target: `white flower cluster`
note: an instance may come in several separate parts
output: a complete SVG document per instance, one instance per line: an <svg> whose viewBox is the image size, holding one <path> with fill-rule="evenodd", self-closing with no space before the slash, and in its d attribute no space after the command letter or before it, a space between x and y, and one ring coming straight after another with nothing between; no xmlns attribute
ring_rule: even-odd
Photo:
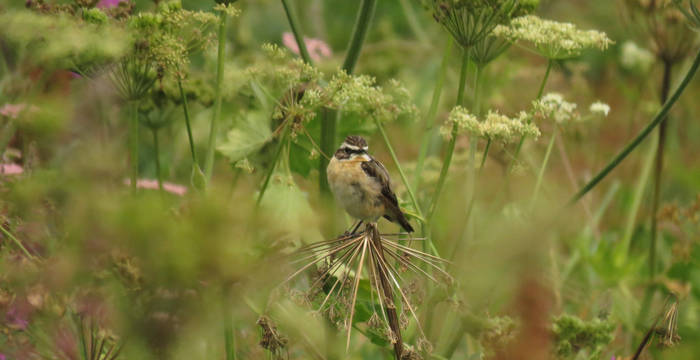
<svg viewBox="0 0 700 360"><path fill-rule="evenodd" d="M553 119L557 124L562 125L589 119L593 116L597 116L606 117L610 111L609 105L599 101L592 103L589 107L590 114L583 118L577 110L577 104L565 100L561 94L557 93L548 93L540 99L533 102L532 117L538 120Z"/></svg>
<svg viewBox="0 0 700 360"><path fill-rule="evenodd" d="M440 133L447 138L451 137L451 128L456 125L458 133L467 133L479 137L505 143L511 143L523 136L536 138L540 136L540 132L537 126L528 121L529 115L523 111L516 117L511 118L496 111L489 111L483 121L479 121L476 117L463 108L459 106L452 110L445 125L440 129Z"/></svg>
<svg viewBox="0 0 700 360"><path fill-rule="evenodd" d="M599 115L604 116L602 117L607 117L610 111L610 107L609 105L599 101L596 101L590 105L589 110L592 114Z"/></svg>
<svg viewBox="0 0 700 360"><path fill-rule="evenodd" d="M527 15L514 19L508 26L500 25L494 29L494 34L508 39L513 42L518 41L526 41L533 45L536 52L549 59L566 59L579 56L583 50L590 49L606 50L612 42L605 33L593 30L584 31L577 28L574 24L545 20L533 15Z"/></svg>
<svg viewBox="0 0 700 360"><path fill-rule="evenodd" d="M577 108L577 104L565 101L562 95L558 93L548 93L538 100L533 101L533 114L536 119L554 119L556 123L563 124L575 121L580 120L580 115L576 110Z"/></svg>
<svg viewBox="0 0 700 360"><path fill-rule="evenodd" d="M654 55L649 50L639 47L634 41L626 41L622 46L620 58L620 63L625 70L632 71L638 71L643 73L649 70L654 61Z"/></svg>

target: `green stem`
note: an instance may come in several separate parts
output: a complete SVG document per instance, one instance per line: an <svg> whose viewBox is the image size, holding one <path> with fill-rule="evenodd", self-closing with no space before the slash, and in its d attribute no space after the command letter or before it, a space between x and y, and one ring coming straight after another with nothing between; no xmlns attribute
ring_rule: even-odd
<svg viewBox="0 0 700 360"><path fill-rule="evenodd" d="M432 223L432 219L434 215L441 192L444 185L453 155L456 143L458 129L457 124L454 124L451 133L451 138L448 144L447 151L443 163L437 184L435 192L433 196L426 220L428 227ZM467 49L463 49L462 62L460 72L459 85L457 97L457 106L462 105L463 101L466 79L466 74L468 67L469 58Z"/></svg>
<svg viewBox="0 0 700 360"><path fill-rule="evenodd" d="M222 102L222 96L221 85L223 81L224 67L225 43L225 33L227 18L226 12L222 11L219 14L218 42L217 65L217 75L215 89L215 105L214 114L211 123L207 151L205 161L205 174L207 182L211 180L213 169L216 141L218 133L218 127L221 114Z"/></svg>
<svg viewBox="0 0 700 360"><path fill-rule="evenodd" d="M0 229L4 235L15 243L25 255L28 258L32 260L37 260L37 257L31 254L23 244L11 233L1 224L0 225Z"/></svg>
<svg viewBox="0 0 700 360"><path fill-rule="evenodd" d="M654 158L659 140L653 137L648 153L643 161L641 172L638 174L638 178L633 195L631 205L627 213L627 217L622 238L619 247L616 252L614 259L616 265L620 266L626 263L630 248L631 241L634 230L637 217L645 192L646 186L650 176Z"/></svg>
<svg viewBox="0 0 700 360"><path fill-rule="evenodd" d="M136 192L137 186L139 163L139 132L138 109L138 104L134 99L129 103L130 111L131 111L129 123L129 148L131 165L130 184L133 192Z"/></svg>
<svg viewBox="0 0 700 360"><path fill-rule="evenodd" d="M700 65L700 50L696 56L691 66L676 89L668 100L664 104L662 108L648 125L630 142L595 176L585 185L570 199L569 204L572 204L576 202L593 188L627 157L651 132L666 116L692 79Z"/></svg>
<svg viewBox="0 0 700 360"><path fill-rule="evenodd" d="M398 170L403 183L406 188L410 198L413 206L417 214L419 215L422 225L425 225L425 221L420 207L408 180L405 174L402 169L394 150L384 129L380 121L375 117L374 120L376 125L380 132L392 158ZM426 241L427 245L435 256L440 256L431 238L427 237Z"/></svg>
<svg viewBox="0 0 700 360"><path fill-rule="evenodd" d="M445 47L443 56L437 76L437 79L433 93L428 113L426 114L422 141L417 160L414 178L414 188L419 190L422 180L422 173L425 159L427 155L430 144L435 134L435 121L442 90L444 85L444 81L446 77L448 62L450 58L453 41L449 40Z"/></svg>
<svg viewBox="0 0 700 360"><path fill-rule="evenodd" d="M487 141L481 161L479 169L479 174L483 170L492 141L491 138L488 138Z"/></svg>
<svg viewBox="0 0 700 360"><path fill-rule="evenodd" d="M159 151L158 130L154 128L150 130L152 130L155 156L156 173L158 184L159 190L161 194L164 194L163 182L162 178Z"/></svg>
<svg viewBox="0 0 700 360"><path fill-rule="evenodd" d="M178 86L182 102L186 126L193 164L198 164L197 160L194 142L191 127L189 112L187 100L182 84L181 78L178 78Z"/></svg>
<svg viewBox="0 0 700 360"><path fill-rule="evenodd" d="M344 63L342 69L346 71L348 74L352 74L360 53L370 23L376 6L376 0L363 0L360 7ZM325 109L321 121L321 133L320 144L321 148L325 154L332 154L334 150L336 137L336 126L338 118L338 112ZM326 175L326 169L329 161L323 157L319 158L319 185L320 191L324 194L329 194L330 192Z"/></svg>
<svg viewBox="0 0 700 360"><path fill-rule="evenodd" d="M297 15L294 6L290 5L288 0L281 0L289 23L292 32L299 49L300 54L304 62L308 64L313 65L312 60L306 46L303 35L300 29Z"/></svg>
<svg viewBox="0 0 700 360"><path fill-rule="evenodd" d="M319 143L322 153L332 157L334 151L336 136L336 127L338 114L335 110L324 108L322 109L321 126L321 134ZM323 156L319 156L319 187L322 194L330 195L330 189L326 173L326 169L330 160Z"/></svg>
<svg viewBox="0 0 700 360"><path fill-rule="evenodd" d="M535 100L539 100L543 94L544 89L552 68L554 62L550 59L548 61L546 70L543 78L540 85L537 96ZM510 173L510 171L516 162L522 147L525 140L525 135L521 136L521 137L509 166L507 173ZM528 119L528 123L531 121Z"/></svg>
<svg viewBox="0 0 700 360"><path fill-rule="evenodd" d="M418 40L423 44L429 44L428 37L422 27L410 3L406 0L399 0L400 5L409 26L415 35Z"/></svg>
<svg viewBox="0 0 700 360"><path fill-rule="evenodd" d="M0 136L0 156L1 158L6 149L13 137L16 131L16 121L12 119L9 119L3 128L2 133Z"/></svg>
<svg viewBox="0 0 700 360"><path fill-rule="evenodd" d="M543 161L538 174L530 205L530 209L534 206L538 196L541 186L544 174L552 151L556 136L557 129L555 124L555 127L553 128L551 137L547 147Z"/></svg>
<svg viewBox="0 0 700 360"><path fill-rule="evenodd" d="M656 253L658 233L658 228L657 215L660 201L661 179L663 167L663 158L666 139L666 129L669 118L665 118L659 125L657 148L655 161L654 182L654 191L652 200L651 223L651 234L649 254L649 274L652 279L656 271ZM673 63L669 61L663 61L664 69L661 87L660 99L662 103L667 100L672 74Z"/></svg>
<svg viewBox="0 0 700 360"><path fill-rule="evenodd" d="M225 351L225 360L236 360L236 348L234 330L233 326L232 315L230 307L231 306L228 301L230 294L227 286L225 286L224 293L223 305L224 327Z"/></svg>
<svg viewBox="0 0 700 360"><path fill-rule="evenodd" d="M403 183L406 188L410 198L415 211L422 217L422 213L415 196L413 191L403 170L387 135L380 121L375 117L373 117L376 125L394 162L398 170Z"/></svg>
<svg viewBox="0 0 700 360"><path fill-rule="evenodd" d="M342 67L348 74L352 73L359 57L366 35L376 7L376 0L362 0L353 31L349 48Z"/></svg>
<svg viewBox="0 0 700 360"><path fill-rule="evenodd" d="M266 175L259 193L256 205L260 205L262 199L265 193L280 157L283 147L284 149L285 140L287 136L290 126L287 124L285 124L283 129L282 129L280 138L270 167Z"/></svg>

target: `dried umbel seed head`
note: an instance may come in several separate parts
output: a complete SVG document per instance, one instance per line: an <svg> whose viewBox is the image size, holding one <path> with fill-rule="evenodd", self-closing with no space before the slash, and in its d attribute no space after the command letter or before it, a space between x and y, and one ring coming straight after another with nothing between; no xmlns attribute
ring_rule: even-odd
<svg viewBox="0 0 700 360"><path fill-rule="evenodd" d="M488 36L497 25L507 23L517 9L517 1L513 0L433 0L430 4L433 14L433 18L445 28L453 37L458 44L464 48L470 48Z"/></svg>
<svg viewBox="0 0 700 360"><path fill-rule="evenodd" d="M262 331L262 338L260 342L260 345L274 354L276 354L286 347L288 340L287 338L279 334L276 327L269 318L265 316L261 316L256 322L260 327Z"/></svg>

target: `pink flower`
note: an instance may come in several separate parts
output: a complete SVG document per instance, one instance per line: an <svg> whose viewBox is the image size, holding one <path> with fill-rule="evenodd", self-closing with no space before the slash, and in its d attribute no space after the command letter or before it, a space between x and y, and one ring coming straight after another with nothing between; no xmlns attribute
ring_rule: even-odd
<svg viewBox="0 0 700 360"><path fill-rule="evenodd" d="M29 323L28 319L29 311L26 306L20 306L17 304L13 304L10 309L6 312L5 316L5 320L9 327L15 329L22 330L26 329Z"/></svg>
<svg viewBox="0 0 700 360"><path fill-rule="evenodd" d="M187 191L187 187L181 185L165 182L164 181L163 186L164 190L168 192L179 196L183 196ZM158 190L159 188L157 180L151 179L139 179L136 184L137 188L143 189ZM127 179L123 182L127 185L130 185L130 179Z"/></svg>
<svg viewBox="0 0 700 360"><path fill-rule="evenodd" d="M8 103L3 106L0 110L0 115L13 119L16 119L22 111L26 108L26 104L21 103L19 104L10 104Z"/></svg>
<svg viewBox="0 0 700 360"><path fill-rule="evenodd" d="M323 41L319 39L305 37L304 40L307 49L312 60L317 61L332 56L332 51L329 46ZM285 32L282 36L283 44L293 52L299 55L299 48L293 34L289 32Z"/></svg>
<svg viewBox="0 0 700 360"><path fill-rule="evenodd" d="M20 165L14 164L0 164L0 174L9 175L16 175L21 174L23 173L23 169Z"/></svg>
<svg viewBox="0 0 700 360"><path fill-rule="evenodd" d="M111 7L115 7L119 5L119 3L123 0L101 0L97 5L98 8L102 8L102 9Z"/></svg>

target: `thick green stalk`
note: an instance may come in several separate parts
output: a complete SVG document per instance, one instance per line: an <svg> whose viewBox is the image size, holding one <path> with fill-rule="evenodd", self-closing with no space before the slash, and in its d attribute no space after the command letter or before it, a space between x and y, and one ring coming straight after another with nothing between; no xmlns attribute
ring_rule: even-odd
<svg viewBox="0 0 700 360"><path fill-rule="evenodd" d="M649 254L649 269L651 278L655 277L656 265L656 253L658 233L657 216L660 200L661 180L663 165L663 160L666 136L666 130L668 119L664 118L659 125L657 149L655 161L654 182L654 190L652 202L651 221L651 236ZM663 61L664 69L660 95L661 104L667 100L672 74L673 63L669 61Z"/></svg>
<svg viewBox="0 0 700 360"><path fill-rule="evenodd" d="M537 95L536 100L538 100L542 97L545 86L548 79L554 62L550 59L547 64L547 68L546 69L545 74L541 82ZM506 173L510 173L510 169L514 166L516 162L522 147L525 140L525 136L523 135L520 140L517 146L510 164L508 168L509 171ZM530 121L528 118L528 123Z"/></svg>
<svg viewBox="0 0 700 360"><path fill-rule="evenodd" d="M376 0L363 0L361 4L351 38L349 46L342 69L349 74L353 72L363 45L369 25L372 19L376 5ZM326 154L333 154L335 146L336 134L336 126L338 118L338 112L325 109L321 121L321 137L320 142L321 150ZM319 158L319 187L322 193L329 194L330 192L326 175L326 169L329 161L323 157Z"/></svg>
<svg viewBox="0 0 700 360"><path fill-rule="evenodd" d="M289 4L289 0L281 0L293 35L298 46L300 54L304 62L308 64L313 65L311 58L306 46L303 35L298 24L298 19L294 6Z"/></svg>
<svg viewBox="0 0 700 360"><path fill-rule="evenodd" d="M449 40L445 47L443 56L437 76L437 79L431 100L430 106L427 114L426 114L422 140L417 160L414 178L414 188L419 190L422 179L422 171L424 166L424 162L427 155L430 144L435 134L435 122L440 99L447 71L448 61L450 58L453 41Z"/></svg>
<svg viewBox="0 0 700 360"><path fill-rule="evenodd" d="M259 205L269 184L270 180L279 160L290 126L287 124L285 124L280 136L278 145L276 150L271 164L266 175L259 193L256 205Z"/></svg>
<svg viewBox="0 0 700 360"><path fill-rule="evenodd" d="M217 75L215 89L215 103L214 114L210 126L210 130L207 151L205 161L205 174L207 182L211 180L215 155L216 141L218 133L218 127L221 114L222 102L222 98L221 85L223 81L224 67L225 42L227 15L225 11L221 11L219 14L219 25L217 38L218 40L217 67Z"/></svg>
<svg viewBox="0 0 700 360"><path fill-rule="evenodd" d="M700 50L696 56L691 66L676 89L668 100L664 104L662 108L648 125L631 141L595 176L585 185L570 199L569 204L575 203L592 189L628 156L651 132L666 116L692 79L700 66Z"/></svg>
<svg viewBox="0 0 700 360"><path fill-rule="evenodd" d="M353 72L361 51L362 46L366 37L366 35L376 7L376 0L362 0L353 31L350 44L342 68L349 74Z"/></svg>
<svg viewBox="0 0 700 360"><path fill-rule="evenodd" d="M432 223L432 219L434 215L441 192L444 185L453 155L456 143L458 129L457 124L454 124L451 133L451 138L449 142L439 177L435 192L433 196L426 220L428 226ZM459 85L456 104L461 106L463 103L464 94L466 79L466 74L468 67L469 58L467 49L463 49L462 63L460 72Z"/></svg>
<svg viewBox="0 0 700 360"><path fill-rule="evenodd" d="M156 175L158 183L159 190L161 194L164 194L163 181L162 179L161 168L159 152L160 152L159 146L158 135L158 130L154 128L150 130L152 131L154 147L155 157Z"/></svg>
<svg viewBox="0 0 700 360"><path fill-rule="evenodd" d="M549 159L555 141L557 128L556 129L556 125L552 130L552 134L546 150L545 156L539 171L538 174L530 205L530 209L534 206L538 196L541 187L542 181Z"/></svg>
<svg viewBox="0 0 700 360"><path fill-rule="evenodd" d="M190 148L193 164L197 165L197 160L194 142L191 127L189 112L187 100L182 84L181 80L182 79L178 78L178 86L182 102L186 126Z"/></svg>
<svg viewBox="0 0 700 360"><path fill-rule="evenodd" d="M131 164L130 183L133 192L136 192L137 186L139 162L139 132L138 109L137 101L133 100L129 102L130 111L131 111L129 122L129 152Z"/></svg>

